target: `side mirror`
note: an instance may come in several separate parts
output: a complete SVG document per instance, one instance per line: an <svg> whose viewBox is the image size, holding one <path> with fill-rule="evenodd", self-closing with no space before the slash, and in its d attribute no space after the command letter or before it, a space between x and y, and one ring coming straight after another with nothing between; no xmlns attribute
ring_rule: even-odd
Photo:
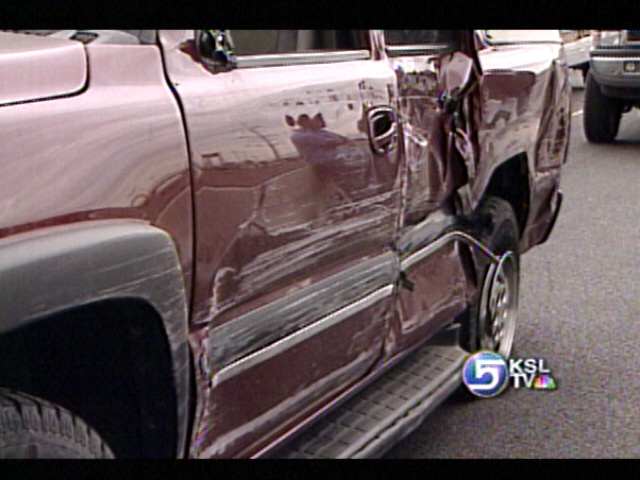
<svg viewBox="0 0 640 480"><path fill-rule="evenodd" d="M236 67L237 63L234 51L234 47L230 32L227 30L195 30L195 47L198 56L203 63L214 70L229 70Z"/></svg>
<svg viewBox="0 0 640 480"><path fill-rule="evenodd" d="M474 43L477 51L488 49L491 48L491 36L487 30L474 30Z"/></svg>
<svg viewBox="0 0 640 480"><path fill-rule="evenodd" d="M441 73L441 77L444 88L440 95L439 100L440 106L446 113L453 114L457 109L461 101L464 97L476 84L478 77L473 59L461 52L456 52L442 59Z"/></svg>

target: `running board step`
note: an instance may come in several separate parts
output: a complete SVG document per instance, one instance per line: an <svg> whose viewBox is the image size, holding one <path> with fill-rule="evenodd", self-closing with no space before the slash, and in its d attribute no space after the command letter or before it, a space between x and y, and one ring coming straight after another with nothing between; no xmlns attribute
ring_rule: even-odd
<svg viewBox="0 0 640 480"><path fill-rule="evenodd" d="M461 369L469 353L456 345L434 345L430 343L420 348L362 391L332 412L300 436L295 438L270 458L363 458L378 457L420 425L428 414L446 399L461 383Z"/></svg>

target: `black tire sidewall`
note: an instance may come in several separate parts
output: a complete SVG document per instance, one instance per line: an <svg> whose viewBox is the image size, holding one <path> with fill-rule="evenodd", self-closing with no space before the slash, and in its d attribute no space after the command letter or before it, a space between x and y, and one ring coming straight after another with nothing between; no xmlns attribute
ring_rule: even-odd
<svg viewBox="0 0 640 480"><path fill-rule="evenodd" d="M595 143L608 143L613 141L617 134L622 114L622 105L619 100L605 96L601 91L599 86L591 72L587 73L585 84L584 114L583 123L585 136L588 141Z"/></svg>

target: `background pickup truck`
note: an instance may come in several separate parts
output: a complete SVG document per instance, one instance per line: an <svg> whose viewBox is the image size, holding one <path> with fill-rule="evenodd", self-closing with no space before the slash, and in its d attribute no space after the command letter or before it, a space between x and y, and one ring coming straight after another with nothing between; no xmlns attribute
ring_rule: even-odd
<svg viewBox="0 0 640 480"><path fill-rule="evenodd" d="M569 86L561 43L552 41L492 44L469 31L437 30L75 31L0 32L0 457L362 457L379 455L415 427L460 384L460 370L469 353L484 348L510 356L517 319L520 254L545 241L561 208L560 169L566 159L569 134Z"/></svg>
<svg viewBox="0 0 640 480"><path fill-rule="evenodd" d="M582 74L583 80L585 80L590 66L590 52L593 46L594 38L599 45L613 45L619 41L619 36L617 32L613 31L572 30L561 30L560 32L564 47L565 55L568 67L572 69L580 70ZM595 36L591 35L595 32Z"/></svg>
<svg viewBox="0 0 640 480"><path fill-rule="evenodd" d="M621 30L617 31L592 31L592 47L590 51L590 67L585 82L584 119L584 132L588 141L596 143L612 142L616 137L622 115L640 106L640 30Z"/></svg>

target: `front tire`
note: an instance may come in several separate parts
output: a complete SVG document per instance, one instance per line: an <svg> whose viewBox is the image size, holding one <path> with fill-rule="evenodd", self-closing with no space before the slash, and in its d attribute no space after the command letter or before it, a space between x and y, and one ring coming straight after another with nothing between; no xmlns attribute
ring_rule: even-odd
<svg viewBox="0 0 640 480"><path fill-rule="evenodd" d="M476 303L469 308L462 318L461 346L472 353L482 350L487 350L499 353L503 358L508 359L512 356L518 313L519 275L519 229L515 213L509 202L497 197L487 197L470 217L471 222L470 233L499 258L497 261L489 261L483 253L479 253L475 260L476 267L480 273L480 294ZM453 401L466 402L479 399L462 384L453 397Z"/></svg>
<svg viewBox="0 0 640 480"><path fill-rule="evenodd" d="M587 141L595 143L609 143L613 141L617 134L623 110L623 106L620 101L606 96L602 93L599 86L589 71L586 78L584 109L584 130Z"/></svg>
<svg viewBox="0 0 640 480"><path fill-rule="evenodd" d="M469 310L468 321L471 323L464 347L473 352L480 350L490 350L498 353L506 359L512 355L518 316L519 274L519 229L517 219L512 207L506 200L496 197L489 197L481 203L471 218L475 237L491 251L499 260L490 262L484 256L476 258L476 265L480 273L480 294L478 300Z"/></svg>
<svg viewBox="0 0 640 480"><path fill-rule="evenodd" d="M59 459L63 458L82 459L114 458L112 451L96 432L81 419L62 407L35 397L7 389L0 389L0 459L32 459L36 458Z"/></svg>

